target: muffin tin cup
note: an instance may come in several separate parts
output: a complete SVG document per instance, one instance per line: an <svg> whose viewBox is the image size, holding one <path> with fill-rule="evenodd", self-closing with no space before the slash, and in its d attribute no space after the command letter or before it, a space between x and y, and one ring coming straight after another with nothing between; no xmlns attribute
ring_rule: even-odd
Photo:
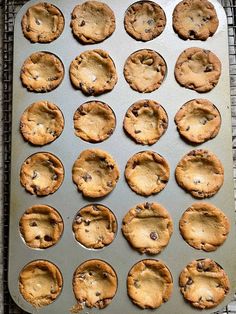
<svg viewBox="0 0 236 314"><path fill-rule="evenodd" d="M79 313L140 313L141 309L133 304L127 294L126 280L131 267L140 260L151 258L163 261L170 270L173 277L173 292L168 302L161 305L157 313L187 314L200 312L184 300L179 288L178 279L181 272L189 262L195 259L211 258L224 268L230 279L231 290L222 303L215 308L203 312L212 313L230 302L236 289L236 267L235 222L232 163L230 83L229 78L228 43L227 22L224 10L216 0L212 0L219 18L219 27L214 36L205 41L184 41L175 34L172 27L172 13L179 0L159 0L158 3L166 13L167 23L162 34L153 40L146 42L136 41L125 32L124 25L124 15L126 10L134 1L102 0L114 11L116 19L116 30L109 38L99 44L82 45L73 37L70 26L72 9L82 0L56 0L48 2L56 5L65 16L65 27L61 37L49 44L32 44L23 35L21 28L21 19L27 8L39 1L29 1L18 13L15 24L14 43L13 109L12 130L11 193L9 240L9 290L14 300L21 308L30 313L70 314L70 310L76 303L72 288L73 273L80 264L89 259L102 259L113 267L118 277L118 287L117 292L111 303L103 310L85 308ZM204 200L220 208L230 220L231 228L227 239L224 244L215 251L209 253L193 249L182 238L179 231L178 223L184 211L197 200L180 188L175 180L174 171L179 160L188 152L197 148L208 149L217 155L224 167L225 177L223 186L215 196ZM168 210L174 222L174 232L167 247L160 253L154 256L142 255L130 247L121 232L122 220L129 209L142 202L158 202ZM120 171L120 178L114 190L108 196L98 199L86 199L78 191L72 180L72 165L82 151L90 148L100 148L110 153L118 164ZM83 51L98 48L106 50L115 63L119 81L112 91L96 97L86 96L80 91L73 88L69 76L69 68L71 61ZM176 60L182 51L190 47L209 49L217 55L222 63L221 77L216 87L209 92L200 94L182 87L174 79L174 68ZM183 104L194 98L205 98L214 103L220 112L222 119L221 129L216 138L197 146L188 144L180 138L173 117ZM19 291L18 276L23 267L30 262L38 259L50 261L60 268L63 278L63 288L59 297L51 304L37 310L26 302ZM115 240L108 246L100 250L86 249L75 240L72 228L72 222L78 210L90 203L100 203L110 208L117 218L118 228ZM125 165L131 156L143 150L152 150L163 156L170 165L170 179L164 190L154 196L144 197L136 194L129 188L124 176ZM60 137L50 144L40 147L33 146L24 141L19 131L19 123L21 115L30 104L39 100L47 100L56 104L62 110L65 120L65 127ZM169 124L166 133L152 146L138 145L127 136L123 130L123 119L128 108L135 102L142 99L153 99L162 105L168 114ZM47 250L34 250L26 246L20 235L19 220L26 209L35 204L46 204L55 208L63 218L64 224L63 236L57 244ZM37 197L26 192L20 183L19 175L21 166L25 159L33 153L47 151L56 155L64 165L65 173L63 184L55 193L46 197ZM160 88L151 93L142 94L132 90L124 78L123 69L125 62L129 55L138 50L146 48L155 50L165 59L167 66L167 74ZM24 61L29 55L37 51L48 51L54 53L62 60L65 70L65 76L59 87L49 93L32 93L22 86L20 78L20 71ZM116 114L116 128L112 136L103 142L94 144L83 141L74 135L73 114L82 103L97 100L107 103ZM150 313L150 310L143 310L142 313Z"/></svg>

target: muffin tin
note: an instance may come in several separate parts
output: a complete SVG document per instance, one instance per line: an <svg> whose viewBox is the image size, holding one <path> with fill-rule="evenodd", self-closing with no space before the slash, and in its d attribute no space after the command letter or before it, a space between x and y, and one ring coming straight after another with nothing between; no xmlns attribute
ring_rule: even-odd
<svg viewBox="0 0 236 314"><path fill-rule="evenodd" d="M184 41L175 34L172 27L172 13L179 0L159 0L158 3L166 13L167 23L162 34L153 40L146 42L136 41L126 33L124 26L124 15L126 10L134 1L102 0L115 12L116 22L116 31L108 38L99 44L82 45L73 37L70 26L71 13L76 4L84 2L79 0L64 1L60 0L49 1L61 10L65 18L65 27L61 36L50 44L32 44L23 35L21 27L21 19L28 7L39 2L34 0L28 2L18 13L15 24L14 43L13 113L12 126L11 193L9 255L9 290L14 300L21 308L30 313L68 314L76 302L72 288L73 273L80 264L89 259L102 259L113 267L118 277L118 290L110 305L101 311L101 313L140 313L141 309L134 305L127 296L126 282L128 273L133 265L142 259L151 258L163 261L171 271L173 278L173 290L171 298L158 309L158 313L187 314L199 312L184 301L179 289L178 280L179 274L188 263L195 259L211 258L221 265L228 274L231 285L230 292L219 306L203 312L210 313L221 308L231 300L236 289L236 249L235 242L236 234L234 226L235 217L234 208L231 138L231 119L227 24L224 10L216 0L212 0L219 18L219 27L214 36L206 41ZM231 222L230 232L225 243L214 252L208 253L193 249L182 238L178 229L179 220L186 209L196 200L178 186L175 180L174 173L176 166L182 156L195 148L208 149L216 154L223 164L225 172L224 185L216 195L203 201L211 203L222 209ZM169 211L174 223L174 232L167 247L156 256L141 255L130 247L121 232L122 219L130 208L140 202L159 202ZM118 163L120 170L120 178L114 191L102 199L84 199L72 181L72 165L82 151L89 148L100 148L110 153ZM106 50L115 63L119 81L112 91L97 97L86 96L73 88L69 78L69 67L72 60L83 51L98 48ZM174 78L174 68L176 60L182 51L190 47L198 47L208 49L214 52L222 62L222 73L218 84L211 92L201 94L181 87ZM222 123L219 134L212 140L197 146L189 145L180 138L174 122L174 115L184 103L195 98L206 98L213 102L221 113ZM57 265L63 275L63 288L59 297L51 304L37 310L26 302L20 293L18 280L20 271L29 262L40 259L47 260ZM156 195L145 197L135 194L126 183L124 176L125 165L130 157L143 150L153 150L162 155L169 163L171 171L170 179L165 189ZM98 203L107 206L115 214L118 224L117 235L111 245L99 250L87 249L76 241L72 229L72 224L78 210L90 203ZM47 100L53 102L62 110L65 120L65 127L60 137L50 144L40 147L32 146L24 141L19 131L19 120L26 107L39 100ZM166 110L169 120L169 125L165 134L152 146L138 145L125 134L122 126L125 113L132 104L140 99L152 99L160 103ZM52 206L60 213L64 222L64 231L59 243L45 250L35 250L26 246L20 234L19 221L25 210L35 204L46 204ZM27 193L21 185L19 175L21 166L25 159L36 152L49 152L55 154L64 165L65 173L63 184L54 194L44 197L38 197ZM142 94L132 90L124 78L123 69L126 60L131 53L144 48L156 50L165 60L167 65L167 74L160 88L151 93ZM56 54L64 64L65 76L60 86L49 93L32 93L22 86L20 79L20 71L24 61L31 54L38 51L47 51ZM92 99L107 103L116 115L116 130L105 142L93 144L84 141L74 135L73 115L79 105ZM97 313L101 310L84 308L81 313ZM142 313L150 313L148 309Z"/></svg>

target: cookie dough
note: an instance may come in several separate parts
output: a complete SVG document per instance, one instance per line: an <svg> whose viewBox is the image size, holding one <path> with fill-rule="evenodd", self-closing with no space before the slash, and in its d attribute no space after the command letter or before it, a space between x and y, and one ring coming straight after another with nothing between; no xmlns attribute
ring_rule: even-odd
<svg viewBox="0 0 236 314"><path fill-rule="evenodd" d="M217 16L214 6L209 1L205 0L184 0L179 3L175 8L173 14L173 27L175 31L181 38L186 39L205 40L214 35L218 27L219 22Z"/></svg>
<svg viewBox="0 0 236 314"><path fill-rule="evenodd" d="M70 66L70 77L71 81L75 88L80 89L84 94L89 95L99 95L107 92L112 90L117 82L117 75L115 66L113 61L106 51L99 49L89 50L82 53L73 60Z"/></svg>
<svg viewBox="0 0 236 314"><path fill-rule="evenodd" d="M34 205L26 210L22 217L21 217L19 225L21 234L25 242L29 247L33 248L37 248L44 249L52 246L58 242L62 234L63 230L63 222L61 217L57 211L53 208L47 205L38 204L40 205Z"/></svg>
<svg viewBox="0 0 236 314"><path fill-rule="evenodd" d="M138 194L145 196L158 193L164 189L169 179L170 171L169 166L166 160L160 155L152 151L144 151L135 154L131 157L127 163L125 170L125 176L129 186L134 191Z"/></svg>
<svg viewBox="0 0 236 314"><path fill-rule="evenodd" d="M220 129L221 123L221 116L217 108L209 101L205 99L193 99L182 106L179 110L175 116L175 121L178 130L180 134L184 138L189 141L197 144L205 142L210 139L214 138L218 133Z"/></svg>
<svg viewBox="0 0 236 314"><path fill-rule="evenodd" d="M95 198L104 196L111 192L114 189L119 178L119 170L117 165L111 155L104 151L99 149L89 149L83 151L79 156L75 162L73 166L72 173L72 177L74 182L77 186L79 191L81 191L85 197L90 197Z"/></svg>
<svg viewBox="0 0 236 314"><path fill-rule="evenodd" d="M173 231L173 223L171 218L167 210L158 203L150 203L146 202L146 203L139 204L133 208L127 213L123 219L122 230L125 237L132 246L135 249L142 253L156 254L163 250L167 246Z"/></svg>
<svg viewBox="0 0 236 314"><path fill-rule="evenodd" d="M180 161L177 166L175 172L176 179L178 184L189 193L193 196L197 198L203 198L210 197L217 193L223 184L224 180L224 170L222 165L219 159L211 152L207 150L200 149L198 150L194 150L185 155Z"/></svg>
<svg viewBox="0 0 236 314"><path fill-rule="evenodd" d="M158 141L158 140L165 132L168 126L168 119L167 114L163 107L155 101L151 100L140 100L133 104L128 110L124 119L123 125L125 130L130 136L134 140L138 143L145 145L151 145Z"/></svg>
<svg viewBox="0 0 236 314"><path fill-rule="evenodd" d="M141 93L148 93L153 91L159 88L163 81L166 74L166 64L163 58L156 52L152 50L144 49L135 52L129 56L125 63L124 70L124 75L126 80L129 84L131 88Z"/></svg>
<svg viewBox="0 0 236 314"><path fill-rule="evenodd" d="M49 3L43 2L29 7L22 19L22 29L25 37L34 43L49 43L58 38L61 34L64 28L64 18L60 10L55 6Z"/></svg>
<svg viewBox="0 0 236 314"><path fill-rule="evenodd" d="M88 1L77 5L74 9L72 13L72 19L71 23L72 31L76 38L84 44L92 44L100 42L104 40L112 34L115 30L115 17L113 12L109 6L104 3L96 1Z"/></svg>
<svg viewBox="0 0 236 314"><path fill-rule="evenodd" d="M229 232L230 225L228 219L222 211L213 205L208 203L202 202L192 204L185 212L180 219L179 226L181 234L186 242L193 247L197 249L201 249L205 251L213 251L217 249L226 239Z"/></svg>
<svg viewBox="0 0 236 314"><path fill-rule="evenodd" d="M73 230L76 240L86 247L89 248L98 249L108 245L114 240L117 228L117 224L116 219L113 213L106 207L102 205L98 204L91 204L81 209L75 218L73 224Z"/></svg>
<svg viewBox="0 0 236 314"><path fill-rule="evenodd" d="M132 267L128 275L127 284L128 294L133 303L143 309L155 309L159 307L162 303L167 302L171 295L173 287L173 282L172 277L170 272L164 263L160 261L156 260L147 259L139 262Z"/></svg>
<svg viewBox="0 0 236 314"><path fill-rule="evenodd" d="M25 140L35 145L44 145L49 143L53 141L59 137L64 127L64 118L60 109L54 104L47 101L40 101L34 103L27 108L24 112L21 117L20 124L20 130Z"/></svg>
<svg viewBox="0 0 236 314"><path fill-rule="evenodd" d="M74 274L73 281L73 290L79 306L82 310L85 305L90 308L94 307L101 309L106 307L112 300L115 295L117 288L117 277L115 272L110 265L105 262L100 260L94 259L95 260L90 260L83 263L77 268Z"/></svg>
<svg viewBox="0 0 236 314"><path fill-rule="evenodd" d="M175 68L175 77L178 83L185 88L192 89L200 93L207 92L213 89L217 84L221 74L221 63L217 56L213 53L211 51L199 48L188 48L181 53L176 63Z"/></svg>
<svg viewBox="0 0 236 314"><path fill-rule="evenodd" d="M207 309L212 308L216 306L222 302L226 295L229 291L230 286L228 277L224 270L217 264L213 260L209 259L205 259L201 260L196 260L188 264L182 272L181 272L179 280L180 289L185 299L193 306L200 309Z"/></svg>
<svg viewBox="0 0 236 314"><path fill-rule="evenodd" d="M149 1L140 1L131 5L126 11L124 23L127 33L133 37L137 40L148 41L153 39L160 35L163 31L165 27L166 23L166 19L165 14L162 8L157 4L153 2Z"/></svg>
<svg viewBox="0 0 236 314"><path fill-rule="evenodd" d="M64 178L64 170L63 166L61 162L57 157L50 153L46 152L36 153L27 158L22 165L20 173L20 181L23 187L29 192L36 195L41 196L45 196L54 193L61 185Z"/></svg>
<svg viewBox="0 0 236 314"><path fill-rule="evenodd" d="M85 103L78 108L74 115L74 121L75 135L86 141L91 142L101 142L105 140L111 136L115 128L116 124L116 119L114 113L110 107L106 104L102 102L96 101L91 101L86 103Z"/></svg>
<svg viewBox="0 0 236 314"><path fill-rule="evenodd" d="M34 307L38 308L53 303L60 293L62 288L63 282L62 276L59 270L55 265L50 262L43 260L36 260L26 265L22 270L19 275L19 288L22 295L27 302L31 303Z"/></svg>
<svg viewBox="0 0 236 314"><path fill-rule="evenodd" d="M21 79L23 86L27 88L29 91L38 92L48 92L54 89L59 86L63 79L64 75L64 68L62 63L58 57L51 53L45 52L37 52L30 55L25 61L22 67L21 72Z"/></svg>

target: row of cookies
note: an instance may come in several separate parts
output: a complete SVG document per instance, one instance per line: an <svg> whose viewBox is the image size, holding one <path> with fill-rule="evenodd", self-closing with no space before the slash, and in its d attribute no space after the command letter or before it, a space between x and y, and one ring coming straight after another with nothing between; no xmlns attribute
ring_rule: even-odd
<svg viewBox="0 0 236 314"><path fill-rule="evenodd" d="M113 34L116 27L115 15L111 8L106 4L98 1L87 1L76 6L71 14L71 26L74 37L84 44L93 44L101 42ZM173 29L182 39L194 39L205 40L216 32L219 23L214 6L207 0L196 1L190 0L183 0L175 8L173 14ZM22 28L24 36L33 43L49 43L55 40L62 34L65 24L63 13L55 6L45 2L39 3L28 8L22 19ZM166 17L163 9L157 3L150 1L140 1L134 3L126 10L124 20L124 27L128 34L137 40L146 41L152 40L162 33L166 24Z"/></svg>

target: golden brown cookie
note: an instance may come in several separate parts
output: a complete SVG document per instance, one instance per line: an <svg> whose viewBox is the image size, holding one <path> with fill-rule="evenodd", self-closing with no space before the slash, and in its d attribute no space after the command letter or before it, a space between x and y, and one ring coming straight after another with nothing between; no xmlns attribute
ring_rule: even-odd
<svg viewBox="0 0 236 314"><path fill-rule="evenodd" d="M62 234L63 230L63 222L62 218L56 210L50 206L41 204L39 205L34 205L26 210L22 216L19 223L21 234L25 242L29 247L33 248L37 248L44 249L52 246L58 242Z"/></svg>
<svg viewBox="0 0 236 314"><path fill-rule="evenodd" d="M173 282L171 274L169 270L163 262L157 260L147 259L139 262L132 267L128 275L127 284L128 294L133 303L143 309L149 308L150 309L155 309L159 307L162 303L167 302L171 295L173 286Z"/></svg>
<svg viewBox="0 0 236 314"><path fill-rule="evenodd" d="M139 204L133 208L129 210L123 219L122 230L125 237L132 246L135 249L142 253L156 254L163 250L167 246L173 231L173 223L171 218L167 210L158 203L150 203L146 202L146 203Z"/></svg>
<svg viewBox="0 0 236 314"><path fill-rule="evenodd" d="M165 27L166 23L166 19L165 14L162 8L157 4L151 1L140 1L131 5L127 10L125 16L124 23L126 31L133 37L137 40L148 41L153 39L160 35L163 31Z"/></svg>
<svg viewBox="0 0 236 314"><path fill-rule="evenodd" d="M116 119L114 113L110 107L106 104L102 102L96 101L91 101L81 105L77 110L74 115L74 121L75 135L81 138L86 141L91 142L101 142L105 140L111 136L115 128L116 124Z"/></svg>
<svg viewBox="0 0 236 314"><path fill-rule="evenodd" d="M124 75L126 80L129 84L131 88L139 92L144 93L148 93L153 91L159 88L163 81L166 73L166 64L163 58L156 52L152 50L144 49L135 52L130 55L126 61L124 68Z"/></svg>
<svg viewBox="0 0 236 314"><path fill-rule="evenodd" d="M91 44L100 42L104 40L112 34L115 30L115 17L113 12L110 7L106 4L101 2L95 1L88 1L77 5L74 9L72 13L72 18L71 25L72 31L76 38L84 44Z"/></svg>
<svg viewBox="0 0 236 314"><path fill-rule="evenodd" d="M35 307L37 308L53 303L60 293L62 288L63 282L62 276L59 270L55 265L50 262L43 260L36 260L26 265L21 271L19 275L19 288L22 295L27 302L31 303Z"/></svg>
<svg viewBox="0 0 236 314"><path fill-rule="evenodd" d="M113 89L117 82L117 78L116 69L113 61L106 51L99 49L89 50L82 53L73 60L70 66L70 78L75 88L79 89L87 95L97 95L105 93Z"/></svg>
<svg viewBox="0 0 236 314"><path fill-rule="evenodd" d="M230 286L228 277L224 270L216 263L210 259L204 259L202 260L196 260L188 264L185 268L180 274L179 281L180 289L185 299L193 306L200 309L207 309L212 308L216 306L222 302L226 295L229 291Z"/></svg>
<svg viewBox="0 0 236 314"><path fill-rule="evenodd" d="M89 149L83 151L79 156L75 162L73 166L72 172L72 176L74 183L78 186L78 190L82 192L84 196L93 198L105 196L109 193L114 189L119 178L119 170L117 165L115 161L110 154L102 150L98 149Z"/></svg>
<svg viewBox="0 0 236 314"><path fill-rule="evenodd" d="M203 99L193 99L182 106L179 110L175 116L175 122L177 126L179 133L187 140L194 143L201 143L205 142L210 139L214 138L218 133L220 129L221 123L221 116L218 110L209 100Z"/></svg>
<svg viewBox="0 0 236 314"><path fill-rule="evenodd" d="M117 228L117 224L116 219L113 213L106 207L102 205L98 204L91 204L81 209L78 213L74 220L73 225L73 231L75 235L76 240L86 247L91 248L98 249L108 245L114 240Z"/></svg>
<svg viewBox="0 0 236 314"><path fill-rule="evenodd" d="M128 110L124 119L123 125L125 130L131 137L134 140L138 143L145 145L151 145L155 143L165 132L168 126L168 119L167 114L163 107L155 101L151 100L140 100L133 104Z"/></svg>
<svg viewBox="0 0 236 314"><path fill-rule="evenodd" d="M101 309L106 307L112 300L115 295L117 288L117 277L115 272L110 265L103 261L95 259L89 260L81 264L76 270L74 274L73 281L73 290L76 298L79 304L80 309L83 309L85 304L89 309L93 307Z"/></svg>
<svg viewBox="0 0 236 314"><path fill-rule="evenodd" d="M194 150L185 155L180 161L177 166L175 172L175 176L178 184L189 193L193 196L197 198L203 198L210 197L217 193L223 184L224 180L224 171L223 166L218 158L211 152L207 150L200 149L198 150Z"/></svg>
<svg viewBox="0 0 236 314"><path fill-rule="evenodd" d="M59 86L63 79L64 75L64 69L63 65L61 61L58 57L51 53L47 52L37 52L30 55L25 61L22 67L21 72L21 78L23 86L27 88L29 91L38 92L48 92L54 89Z"/></svg>
<svg viewBox="0 0 236 314"><path fill-rule="evenodd" d="M61 34L64 28L64 19L63 15L59 9L55 6L46 2L42 2L32 6L28 8L22 19L22 23L21 23L24 36L32 42L37 43L49 43L58 38Z"/></svg>
<svg viewBox="0 0 236 314"><path fill-rule="evenodd" d="M186 39L206 40L208 37L213 36L217 29L219 23L216 11L213 5L209 1L205 0L182 0L175 8L173 14L173 27L175 31L181 38Z"/></svg>
<svg viewBox="0 0 236 314"><path fill-rule="evenodd" d="M34 103L27 108L24 112L21 117L20 124L20 130L25 140L35 145L44 145L49 143L53 141L59 137L64 127L64 118L62 113L60 109L54 104L50 102L46 101L40 101Z"/></svg>
<svg viewBox="0 0 236 314"><path fill-rule="evenodd" d="M197 249L201 249L205 251L213 251L217 249L226 239L229 231L230 225L228 219L222 211L213 205L208 203L202 202L192 204L185 212L180 219L179 226L181 234L186 242L193 247Z"/></svg>
<svg viewBox="0 0 236 314"><path fill-rule="evenodd" d="M130 188L138 194L145 196L158 193L164 189L169 179L170 171L169 166L166 160L160 155L152 151L145 151L134 154L128 161L126 165L125 172L125 176Z"/></svg>
<svg viewBox="0 0 236 314"><path fill-rule="evenodd" d="M192 89L198 92L207 92L213 89L217 84L221 74L221 63L217 56L213 53L211 51L199 48L188 48L181 53L176 63L175 68L175 77L178 83L185 88Z"/></svg>
<svg viewBox="0 0 236 314"><path fill-rule="evenodd" d="M64 170L63 166L61 162L57 157L50 153L46 152L39 152L41 153L36 153L27 158L24 162L21 167L20 176L20 181L23 187L29 192L36 195L41 196L45 196L54 193L61 185L64 178Z"/></svg>

